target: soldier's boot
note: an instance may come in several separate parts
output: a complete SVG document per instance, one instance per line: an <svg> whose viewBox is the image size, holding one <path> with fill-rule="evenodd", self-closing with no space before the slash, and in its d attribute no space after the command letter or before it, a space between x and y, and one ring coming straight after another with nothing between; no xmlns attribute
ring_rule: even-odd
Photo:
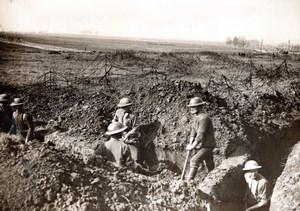
<svg viewBox="0 0 300 211"><path fill-rule="evenodd" d="M198 168L192 167L191 167L188 174L187 180L189 180L189 181L194 179L195 176L197 172Z"/></svg>
<svg viewBox="0 0 300 211"><path fill-rule="evenodd" d="M214 162L206 162L206 166L208 171L208 173L214 169L215 167L215 166Z"/></svg>

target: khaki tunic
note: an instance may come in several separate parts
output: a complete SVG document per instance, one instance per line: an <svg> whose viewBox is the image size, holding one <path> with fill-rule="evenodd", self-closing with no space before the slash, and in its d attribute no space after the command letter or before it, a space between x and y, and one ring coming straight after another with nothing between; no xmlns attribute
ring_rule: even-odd
<svg viewBox="0 0 300 211"><path fill-rule="evenodd" d="M249 204L249 206L252 206L262 201L263 200L267 201L270 199L271 195L271 187L269 183L262 175L258 174L257 179L250 179L247 173L244 176L247 183L246 190L246 198Z"/></svg>
<svg viewBox="0 0 300 211"><path fill-rule="evenodd" d="M13 115L14 123L13 127L15 127L17 134L18 135L25 139L26 137L28 140L32 140L33 139L34 127L32 116L30 114L24 113L14 112Z"/></svg>
<svg viewBox="0 0 300 211"><path fill-rule="evenodd" d="M134 169L135 163L131 156L131 152L129 146L124 143L123 142L113 138L112 137L109 141L105 142L105 144L100 148L102 148L100 154L108 160L112 162L118 167L122 167L127 166L132 168L133 167Z"/></svg>
<svg viewBox="0 0 300 211"><path fill-rule="evenodd" d="M125 126L128 127L127 130L128 131L129 131L133 128L137 126L138 126L138 120L137 115L131 112L127 113L122 109L117 109L115 114L113 118L113 122L119 122Z"/></svg>
<svg viewBox="0 0 300 211"><path fill-rule="evenodd" d="M190 136L195 138L195 141L199 142L197 143L202 143L202 147L213 148L217 147L216 146L216 141L214 135L214 130L211 118L206 114L205 113L201 113L196 116L192 125L192 128Z"/></svg>
<svg viewBox="0 0 300 211"><path fill-rule="evenodd" d="M137 127L139 123L138 124L138 119L136 114L129 112L131 113L125 113L123 109L118 109L115 114L113 118L113 122L119 122L128 128L124 131L127 133L130 131L131 131L129 136L127 140L124 141L126 142L124 143L137 145L139 142L140 133L138 132Z"/></svg>

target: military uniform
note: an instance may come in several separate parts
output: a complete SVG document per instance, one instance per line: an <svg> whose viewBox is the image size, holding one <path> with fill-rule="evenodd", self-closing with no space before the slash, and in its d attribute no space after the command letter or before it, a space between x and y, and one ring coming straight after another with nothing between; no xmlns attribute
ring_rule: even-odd
<svg viewBox="0 0 300 211"><path fill-rule="evenodd" d="M16 130L18 136L19 136L23 139L31 140L34 139L34 127L33 120L31 115L26 113L14 112L13 115L13 121L14 119L13 125L11 129L11 131Z"/></svg>
<svg viewBox="0 0 300 211"><path fill-rule="evenodd" d="M113 122L118 122L128 128L125 131L127 137L124 141L129 147L131 151L132 157L136 162L139 160L139 148L140 148L139 144L139 140L140 134L137 129L138 124L138 120L137 115L131 112L125 112L124 109L120 108L118 108L113 118Z"/></svg>
<svg viewBox="0 0 300 211"><path fill-rule="evenodd" d="M13 121L12 115L12 111L10 107L7 105L9 100L9 98L7 94L0 94L0 132L7 133L8 133L12 125Z"/></svg>
<svg viewBox="0 0 300 211"><path fill-rule="evenodd" d="M214 130L211 118L206 114L202 113L201 113L197 115L196 115L193 123L190 136L194 138L195 139L193 140L198 142L198 146L196 146L194 151L196 151L195 155L191 158L190 165L190 171L188 177L189 179L193 179L196 174L200 164L203 160L205 161L208 171L211 171L215 166L213 159L213 150L216 146L216 141L214 135Z"/></svg>
<svg viewBox="0 0 300 211"><path fill-rule="evenodd" d="M98 149L98 154L99 154L104 157L109 161L113 163L116 167L120 167L122 168L126 166L131 167L129 168L134 168L135 164L135 163L131 156L131 152L129 146L126 144L116 139L112 138L110 140L101 145L99 151Z"/></svg>
<svg viewBox="0 0 300 211"><path fill-rule="evenodd" d="M254 205L259 203L264 200L265 201L269 201L271 196L271 187L269 183L263 176L258 173L257 174L256 179L251 179L247 173L244 176L247 183L246 190L246 195L245 199L247 200L248 207L250 207ZM266 205L255 210L268 210L269 204Z"/></svg>
<svg viewBox="0 0 300 211"><path fill-rule="evenodd" d="M3 105L5 104L0 103L0 132L7 133L8 133L13 123L13 120L11 112L6 106Z"/></svg>

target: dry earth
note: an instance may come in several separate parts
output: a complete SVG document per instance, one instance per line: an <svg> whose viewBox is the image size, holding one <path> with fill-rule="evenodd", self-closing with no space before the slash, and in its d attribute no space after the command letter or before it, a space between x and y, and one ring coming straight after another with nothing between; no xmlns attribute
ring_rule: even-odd
<svg viewBox="0 0 300 211"><path fill-rule="evenodd" d="M31 145L22 145L13 137L1 136L0 188L1 210L173 210L206 210L205 204L211 203L213 210L241 210L243 206L241 202L245 185L243 178L242 166L247 159L256 159L263 167L262 174L275 186L271 204L272 210L299 210L299 197L295 191L299 189L299 167L290 163L297 158L297 144L299 140L299 114L300 102L299 59L293 55L256 55L249 52L245 57L238 57L236 53L218 53L209 51L195 52L145 52L141 51L79 52L44 50L0 42L0 91L10 94L11 98L24 95L27 109L33 114L37 129L44 138L43 144L37 141ZM150 176L140 175L126 170L117 170L94 154L94 149L107 138L104 133L109 123L118 101L122 96L128 96L135 102L134 109L138 112L142 126L143 153L145 162L150 167L159 163L167 167L161 174ZM213 119L218 148L215 152L216 168L207 175L205 168L200 169L196 180L191 184L185 184L175 193L171 191L175 181L179 178L186 153L184 149L189 132L190 118L186 105L192 96L200 96L209 103L206 110ZM283 175L289 175L293 181L293 188L285 181L288 177ZM286 203L286 197L291 201Z"/></svg>

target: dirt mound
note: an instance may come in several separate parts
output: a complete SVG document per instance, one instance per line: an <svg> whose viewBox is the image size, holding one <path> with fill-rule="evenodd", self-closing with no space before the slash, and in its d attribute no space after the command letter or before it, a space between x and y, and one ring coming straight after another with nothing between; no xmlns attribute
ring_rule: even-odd
<svg viewBox="0 0 300 211"><path fill-rule="evenodd" d="M174 195L171 191L170 185L173 180L169 180L162 181L162 178L169 178L167 170L154 177L149 177L133 173L125 169L118 170L109 164L95 158L87 165L80 160L69 155L64 151L57 150L52 147L45 144L33 143L30 145L23 145L9 136L1 136L1 157L0 168L2 173L0 177L1 184L0 185L1 210L92 210L155 210L173 207L175 208L189 210L196 207L201 208L201 197L196 200L194 196L197 194L195 189L188 190L187 187L180 190ZM15 150L11 151L10 145L15 145Z"/></svg>
<svg viewBox="0 0 300 211"><path fill-rule="evenodd" d="M276 184L274 188L273 193L271 200L271 204L270 209L271 211L275 211L300 210L300 195L299 191L300 187L300 175L299 171L300 167L299 159L300 149L300 140L293 148L288 158L283 171L279 178L277 179Z"/></svg>
<svg viewBox="0 0 300 211"><path fill-rule="evenodd" d="M65 152L55 150L47 145L36 143L29 145L24 145L8 137L1 136L1 160L0 166L1 172L0 184L1 210L54 210L52 209L98 210L105 207L105 201L103 195L99 193L98 188L101 186L103 190L107 189L107 178L102 176L104 171L100 169L96 170L90 169L79 160L73 157L68 156ZM9 142L15 146L14 150L2 144L4 142ZM103 181L103 184L99 184L99 181Z"/></svg>

